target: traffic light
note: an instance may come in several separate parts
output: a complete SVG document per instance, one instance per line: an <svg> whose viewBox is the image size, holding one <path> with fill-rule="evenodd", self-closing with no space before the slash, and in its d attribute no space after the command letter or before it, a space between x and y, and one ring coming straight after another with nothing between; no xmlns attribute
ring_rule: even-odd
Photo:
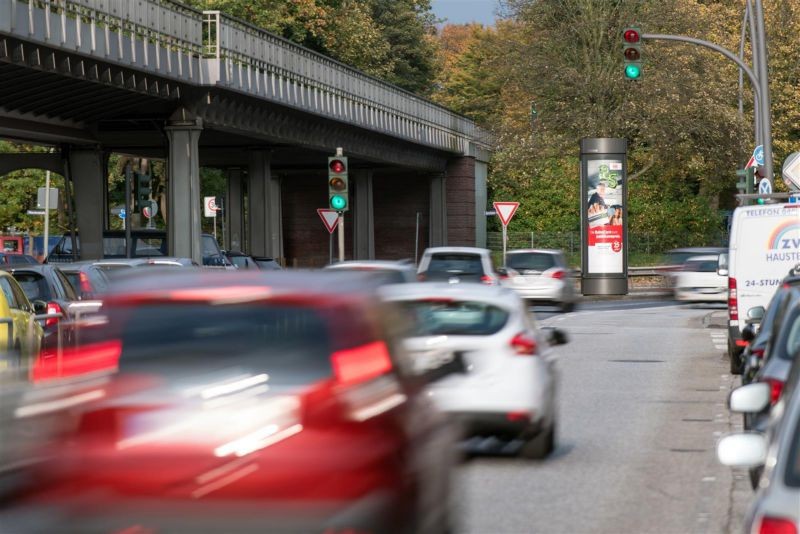
<svg viewBox="0 0 800 534"><path fill-rule="evenodd" d="M134 173L134 212L141 212L142 208L150 205L150 198L152 190L151 185L152 176L148 174Z"/></svg>
<svg viewBox="0 0 800 534"><path fill-rule="evenodd" d="M747 167L749 168L737 170L736 173L741 180L736 184L740 194L752 194L754 191L754 179L755 171L754 167Z"/></svg>
<svg viewBox="0 0 800 534"><path fill-rule="evenodd" d="M624 71L626 80L636 80L640 79L642 74L641 51L641 34L639 28L635 27L629 27L624 29L622 34L623 40Z"/></svg>
<svg viewBox="0 0 800 534"><path fill-rule="evenodd" d="M328 157L328 174L329 204L330 208L339 211L345 211L349 210L348 163L346 156L338 156Z"/></svg>

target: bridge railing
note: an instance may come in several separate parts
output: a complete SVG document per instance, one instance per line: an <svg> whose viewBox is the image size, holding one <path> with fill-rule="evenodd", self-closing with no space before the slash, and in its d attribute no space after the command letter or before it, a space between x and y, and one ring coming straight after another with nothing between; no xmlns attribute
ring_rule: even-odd
<svg viewBox="0 0 800 534"><path fill-rule="evenodd" d="M220 67L220 82L237 89L280 100L285 104L297 106L341 120L421 143L461 152L467 152L467 144L477 135L474 122L432 102L267 31L217 11L204 11L205 41L204 49L208 57L225 62Z"/></svg>

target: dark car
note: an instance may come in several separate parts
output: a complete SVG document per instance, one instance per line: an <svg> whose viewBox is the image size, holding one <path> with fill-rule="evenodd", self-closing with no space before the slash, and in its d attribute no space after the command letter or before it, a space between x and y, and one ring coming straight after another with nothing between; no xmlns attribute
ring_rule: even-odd
<svg viewBox="0 0 800 534"><path fill-rule="evenodd" d="M168 253L168 246L166 232L159 230L136 230L131 232L131 258L141 258L166 257ZM72 236L68 234L63 236L55 246L45 260L46 263L61 263L77 261L79 257L80 243L79 236L74 236L77 247L74 251ZM126 259L126 244L124 231L104 231L103 236L103 259ZM223 267L231 265L223 255L214 236L209 234L201 234L202 258L203 265Z"/></svg>
<svg viewBox="0 0 800 534"><path fill-rule="evenodd" d="M103 293L109 288L109 281L107 276L100 267L90 262L80 262L76 263L70 263L58 264L59 269L65 275L77 292L81 300L89 300L97 298L98 295Z"/></svg>
<svg viewBox="0 0 800 534"><path fill-rule="evenodd" d="M776 291L769 303L758 326L758 330L754 337L749 342L742 355L742 363L744 367L742 378L743 383L748 383L753 380L763 363L766 350L769 344L775 337L781 324L789 302L792 288L800 288L800 272L786 277ZM755 324L753 324L749 329L755 329Z"/></svg>
<svg viewBox="0 0 800 534"><path fill-rule="evenodd" d="M281 270L282 267L279 262L273 258L269 257L263 257L257 256L253 258L259 268L263 270Z"/></svg>
<svg viewBox="0 0 800 534"><path fill-rule="evenodd" d="M33 256L22 254L18 254L0 253L0 265L13 265L22 264L37 265L40 263Z"/></svg>
<svg viewBox="0 0 800 534"><path fill-rule="evenodd" d="M449 481L456 458L454 427L435 408L405 357L393 308L379 302L357 277L345 274L181 271L163 269L156 278L146 270L127 272L104 301L103 321L81 333L82 346L63 357L61 367L38 359L32 374L42 385L65 378L75 387L81 377L93 376L93 389L67 392L84 400L59 414L65 433L29 454L47 460L29 467L30 489L14 493L12 512L2 519L8 531L20 531L33 520L47 521L39 531L57 532L65 524L75 532L121 532L142 526L153 532L449 532ZM32 407L21 405L16 412L29 413Z"/></svg>
<svg viewBox="0 0 800 534"><path fill-rule="evenodd" d="M54 317L46 318L43 322L44 332L43 347L56 347L59 342L59 325L63 323L69 323L74 320L72 304L79 300L79 296L69 280L58 268L51 265L36 265L9 266L5 268L17 281L30 302L32 303L37 314L61 315L61 318ZM71 327L62 328L61 345L68 345L72 340L73 335Z"/></svg>
<svg viewBox="0 0 800 534"><path fill-rule="evenodd" d="M261 269L261 267L254 257L239 251L226 251L222 254L238 269L257 269L255 270Z"/></svg>

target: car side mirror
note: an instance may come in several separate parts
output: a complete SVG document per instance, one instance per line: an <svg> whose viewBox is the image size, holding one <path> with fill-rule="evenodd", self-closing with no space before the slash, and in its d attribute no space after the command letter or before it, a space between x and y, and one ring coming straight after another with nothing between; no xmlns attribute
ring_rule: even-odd
<svg viewBox="0 0 800 534"><path fill-rule="evenodd" d="M727 436L720 440L717 446L717 455L720 463L727 466L745 468L756 467L764 464L766 460L768 447L766 437L760 433L740 433Z"/></svg>
<svg viewBox="0 0 800 534"><path fill-rule="evenodd" d="M746 323L749 324L756 323L760 323L764 316L765 312L765 308L762 306L757 306L752 308L748 309L746 316Z"/></svg>
<svg viewBox="0 0 800 534"><path fill-rule="evenodd" d="M548 342L551 346L563 345L569 343L569 338L566 332L558 328L552 327L545 327L541 329L545 331L546 338Z"/></svg>
<svg viewBox="0 0 800 534"><path fill-rule="evenodd" d="M717 269L717 273L718 275L723 277L727 277L729 273L728 269L723 267L721 267Z"/></svg>
<svg viewBox="0 0 800 534"><path fill-rule="evenodd" d="M732 412L739 413L757 413L762 411L769 405L771 396L771 388L769 384L765 382L758 382L745 385L735 389L730 393L728 401L729 407Z"/></svg>
<svg viewBox="0 0 800 534"><path fill-rule="evenodd" d="M45 301L39 300L34 300L32 303L34 311L37 314L42 314L46 313L47 309L47 304Z"/></svg>

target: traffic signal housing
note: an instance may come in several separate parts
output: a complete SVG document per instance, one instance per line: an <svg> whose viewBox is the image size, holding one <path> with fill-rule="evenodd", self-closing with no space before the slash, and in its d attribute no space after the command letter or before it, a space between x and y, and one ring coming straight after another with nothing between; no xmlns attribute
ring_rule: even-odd
<svg viewBox="0 0 800 534"><path fill-rule="evenodd" d="M152 176L148 174L134 173L134 212L140 212L145 207L150 205L150 198L152 190L151 184Z"/></svg>
<svg viewBox="0 0 800 534"><path fill-rule="evenodd" d="M642 75L641 50L641 33L639 27L628 27L623 30L622 36L623 42L624 72L625 78L629 80L639 80Z"/></svg>
<svg viewBox="0 0 800 534"><path fill-rule="evenodd" d="M328 177L329 207L337 211L349 211L349 205L348 161L345 156L334 156L328 158Z"/></svg>

